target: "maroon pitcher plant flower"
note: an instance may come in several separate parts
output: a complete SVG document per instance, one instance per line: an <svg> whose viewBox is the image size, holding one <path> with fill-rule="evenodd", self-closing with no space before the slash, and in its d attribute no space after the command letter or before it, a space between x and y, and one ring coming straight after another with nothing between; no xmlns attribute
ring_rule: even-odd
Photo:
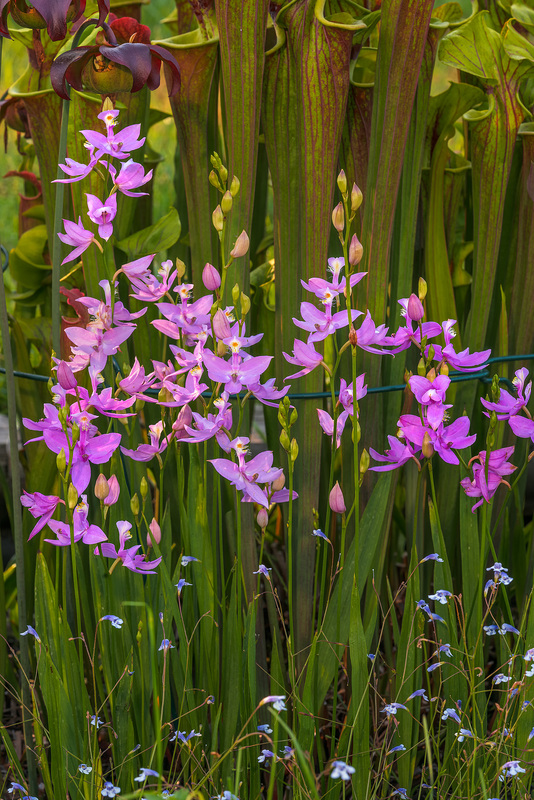
<svg viewBox="0 0 534 800"><path fill-rule="evenodd" d="M174 58L164 48L150 44L150 29L132 18L124 17L116 20L106 27L106 33L98 32L96 45L75 48L58 56L52 64L50 75L52 86L60 97L68 99L68 84L78 91L89 90L105 95L114 94L118 92L137 92L146 85L151 90L158 88L160 81L160 69L163 62L167 68L167 79L170 96L178 91L180 84L179 68Z"/></svg>
<svg viewBox="0 0 534 800"><path fill-rule="evenodd" d="M15 22L23 27L33 29L46 29L48 34L53 41L60 41L67 37L67 23L79 20L85 10L86 0L31 0L0 0L0 35L9 37L7 22L9 14ZM98 0L99 17L98 24L102 24L110 11L110 0Z"/></svg>

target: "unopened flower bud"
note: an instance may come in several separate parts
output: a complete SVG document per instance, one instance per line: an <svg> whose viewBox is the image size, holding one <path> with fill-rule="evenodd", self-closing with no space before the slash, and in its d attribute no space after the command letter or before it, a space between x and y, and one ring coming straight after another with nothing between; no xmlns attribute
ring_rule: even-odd
<svg viewBox="0 0 534 800"><path fill-rule="evenodd" d="M335 513L339 513L344 514L346 510L343 494L338 482L336 482L329 495L329 503L331 510Z"/></svg>
<svg viewBox="0 0 534 800"><path fill-rule="evenodd" d="M426 367L425 362L423 358L420 358L417 367L417 374L420 376L424 377L426 374Z"/></svg>
<svg viewBox="0 0 534 800"><path fill-rule="evenodd" d="M155 543L159 545L161 541L161 530L159 525L155 518L153 518L149 526L149 529L147 533L147 546L150 548Z"/></svg>
<svg viewBox="0 0 534 800"><path fill-rule="evenodd" d="M356 330L352 324L349 331L349 341L352 347L356 347L357 343L357 334Z"/></svg>
<svg viewBox="0 0 534 800"><path fill-rule="evenodd" d="M214 266L209 263L206 263L202 273L202 280L205 286L208 291L216 291L220 287L221 283L221 277L218 271Z"/></svg>
<svg viewBox="0 0 534 800"><path fill-rule="evenodd" d="M360 459L360 475L364 475L368 469L370 464L370 457L368 451L364 448L361 454Z"/></svg>
<svg viewBox="0 0 534 800"><path fill-rule="evenodd" d="M241 291L238 283L237 283L233 286L232 291L232 299L234 307L234 309L237 305L238 301L240 297Z"/></svg>
<svg viewBox="0 0 534 800"><path fill-rule="evenodd" d="M192 422L192 411L189 405L186 404L181 408L175 421L172 426L173 431L177 434L184 433L184 435L188 435L185 429L186 426L190 426Z"/></svg>
<svg viewBox="0 0 534 800"><path fill-rule="evenodd" d="M114 505L117 501L119 497L120 493L120 485L116 476L114 474L110 476L107 482L109 487L109 493L104 500L104 505L109 506Z"/></svg>
<svg viewBox="0 0 534 800"><path fill-rule="evenodd" d="M165 387L160 389L158 396L158 403L165 403L172 402L174 398L170 391Z"/></svg>
<svg viewBox="0 0 534 800"><path fill-rule="evenodd" d="M297 441L294 437L291 441L290 450L290 457L292 462L295 462L298 456L298 454L299 450Z"/></svg>
<svg viewBox="0 0 534 800"><path fill-rule="evenodd" d="M240 187L240 182L238 178L234 175L231 182L230 189L231 196L234 197L238 194Z"/></svg>
<svg viewBox="0 0 534 800"><path fill-rule="evenodd" d="M447 363L446 362L442 362L440 369L440 374L446 376L450 375L449 374L449 367ZM433 349L432 345L430 349Z"/></svg>
<svg viewBox="0 0 534 800"><path fill-rule="evenodd" d="M245 294L241 292L240 300L241 306L241 315L242 319L247 315L250 310L251 304L250 298Z"/></svg>
<svg viewBox="0 0 534 800"><path fill-rule="evenodd" d="M234 247L230 253L234 258L238 258L244 256L248 252L250 243L249 242L249 238L246 232L242 231L238 237L235 243Z"/></svg>
<svg viewBox="0 0 534 800"><path fill-rule="evenodd" d="M363 256L363 247L356 234L354 234L351 239L349 247L349 262L351 266L357 265L361 260Z"/></svg>
<svg viewBox="0 0 534 800"><path fill-rule="evenodd" d="M341 202L337 204L332 213L332 222L335 229L340 233L344 230L345 221L343 204Z"/></svg>
<svg viewBox="0 0 534 800"><path fill-rule="evenodd" d="M57 368L57 380L60 386L65 390L74 390L77 386L77 382L73 372L69 366L65 361L61 361Z"/></svg>
<svg viewBox="0 0 534 800"><path fill-rule="evenodd" d="M258 525L263 531L267 526L269 521L269 517L267 509L261 507L257 515L257 521Z"/></svg>
<svg viewBox="0 0 534 800"><path fill-rule="evenodd" d="M102 112L108 112L114 110L114 106L113 102L109 96L106 96L103 102L102 107Z"/></svg>
<svg viewBox="0 0 534 800"><path fill-rule="evenodd" d="M137 412L141 411L144 407L145 406L145 402L142 398L137 398L134 407L135 411Z"/></svg>
<svg viewBox="0 0 534 800"><path fill-rule="evenodd" d="M418 296L420 301L422 302L425 298L427 294L427 283L424 278L420 277L418 283Z"/></svg>
<svg viewBox="0 0 534 800"><path fill-rule="evenodd" d="M219 173L222 183L226 183L228 176L228 171L226 167L221 163L219 167Z"/></svg>
<svg viewBox="0 0 534 800"><path fill-rule="evenodd" d="M435 349L433 345L431 344L428 349L427 356L427 361L430 362L434 359L435 353Z"/></svg>
<svg viewBox="0 0 534 800"><path fill-rule="evenodd" d="M407 310L406 314L409 319L415 322L419 322L424 316L424 309L422 304L419 298L412 292L408 300L407 306Z"/></svg>
<svg viewBox="0 0 534 800"><path fill-rule="evenodd" d="M147 497L148 493L148 483L144 475L141 479L140 484L140 492L142 500L145 501Z"/></svg>
<svg viewBox="0 0 534 800"><path fill-rule="evenodd" d="M224 215L222 209L220 205L218 205L212 214L212 222L215 229L219 233L223 231L224 225Z"/></svg>
<svg viewBox="0 0 534 800"><path fill-rule="evenodd" d="M175 264L176 266L177 276L180 281L184 276L186 272L186 265L181 259L177 258L176 259Z"/></svg>
<svg viewBox="0 0 534 800"><path fill-rule="evenodd" d="M94 492L96 498L102 502L109 496L110 492L110 487L108 481L106 477L103 473L100 473L97 478L95 483Z"/></svg>
<svg viewBox="0 0 534 800"><path fill-rule="evenodd" d="M68 408L66 405L59 408L57 414L58 412L58 420L62 426L64 428L66 424L68 415Z"/></svg>
<svg viewBox="0 0 534 800"><path fill-rule="evenodd" d="M226 354L228 349L226 345L222 340L218 340L217 345L217 355L219 358L223 358Z"/></svg>
<svg viewBox="0 0 534 800"><path fill-rule="evenodd" d="M285 475L282 473L279 477L274 480L271 485L274 492L275 491L279 491L283 489L285 484Z"/></svg>
<svg viewBox="0 0 534 800"><path fill-rule="evenodd" d="M293 408L291 412L289 420L289 424L290 426L294 425L297 421L298 417L298 414L296 408Z"/></svg>
<svg viewBox="0 0 534 800"><path fill-rule="evenodd" d="M140 506L139 499L137 493L136 493L131 497L130 502L130 507L133 515L136 517L139 515L140 510Z"/></svg>
<svg viewBox="0 0 534 800"><path fill-rule="evenodd" d="M222 191L222 187L220 183L219 178L215 171L211 170L208 177L210 184L220 191Z"/></svg>
<svg viewBox="0 0 534 800"><path fill-rule="evenodd" d="M428 372L426 376L427 379L431 382L433 382L436 378L436 373L435 368L432 367Z"/></svg>
<svg viewBox="0 0 534 800"><path fill-rule="evenodd" d="M342 195L344 195L347 191L347 180L346 175L343 168L338 175L337 180L337 185Z"/></svg>
<svg viewBox="0 0 534 800"><path fill-rule="evenodd" d="M288 434L286 430L282 430L280 436L280 443L283 449L287 452L289 452L290 448L290 442Z"/></svg>
<svg viewBox="0 0 534 800"><path fill-rule="evenodd" d="M225 313L220 309L218 309L213 318L212 323L213 333L216 339L221 340L231 336L231 330L229 321Z"/></svg>
<svg viewBox="0 0 534 800"><path fill-rule="evenodd" d="M363 195L361 191L357 185L354 182L351 191L351 212L354 213L358 210L363 200Z"/></svg>
<svg viewBox="0 0 534 800"><path fill-rule="evenodd" d="M67 497L67 502L68 506L71 510L75 508L78 502L78 493L76 489L72 483L70 483L68 488Z"/></svg>
<svg viewBox="0 0 534 800"><path fill-rule="evenodd" d="M220 206L222 211L225 215L231 211L233 203L233 199L231 194L229 190L227 190L222 197Z"/></svg>
<svg viewBox="0 0 534 800"><path fill-rule="evenodd" d="M358 419L356 419L355 424L353 428L352 435L352 440L354 443L354 436L356 433L356 440L358 444L361 438L361 427Z"/></svg>
<svg viewBox="0 0 534 800"><path fill-rule="evenodd" d="M58 471L63 475L66 469L66 458L65 451L62 447L56 458L56 463Z"/></svg>
<svg viewBox="0 0 534 800"><path fill-rule="evenodd" d="M71 431L72 435L72 445L76 444L79 440L80 436L80 429L77 423L72 423Z"/></svg>
<svg viewBox="0 0 534 800"><path fill-rule="evenodd" d="M424 457L428 459L432 458L434 451L434 447L432 443L430 435L427 430L424 435L422 445L422 453Z"/></svg>

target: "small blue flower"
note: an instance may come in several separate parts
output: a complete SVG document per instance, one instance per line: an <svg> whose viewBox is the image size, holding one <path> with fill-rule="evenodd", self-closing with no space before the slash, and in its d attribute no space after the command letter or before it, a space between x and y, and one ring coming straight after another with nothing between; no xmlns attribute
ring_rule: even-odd
<svg viewBox="0 0 534 800"><path fill-rule="evenodd" d="M199 562L199 559L193 556L187 556L183 555L181 559L181 565L182 567L186 567L189 563L194 562Z"/></svg>
<svg viewBox="0 0 534 800"><path fill-rule="evenodd" d="M401 744L394 747L387 752L386 755L389 755L393 753L398 752L405 751L407 747L403 744Z"/></svg>
<svg viewBox="0 0 534 800"><path fill-rule="evenodd" d="M124 622L121 618L115 615L110 614L108 615L104 615L100 620L106 620L110 621L112 626L118 629L121 629Z"/></svg>
<svg viewBox="0 0 534 800"><path fill-rule="evenodd" d="M176 585L177 590L179 595L181 594L182 589L186 586L192 586L192 584L187 582L184 578L181 578Z"/></svg>
<svg viewBox="0 0 534 800"><path fill-rule="evenodd" d="M285 760L289 760L293 758L294 754L294 749L292 748L288 745L284 746L283 750L280 751L284 759Z"/></svg>
<svg viewBox="0 0 534 800"><path fill-rule="evenodd" d="M23 795L19 800L39 800L36 797L28 795L25 787L20 784L16 782L11 782L11 787L7 790L9 794L15 790L19 790Z"/></svg>
<svg viewBox="0 0 534 800"><path fill-rule="evenodd" d="M332 765L333 768L330 777L334 779L340 779L344 781L350 780L350 776L355 773L355 769L352 765L348 765L343 761L335 760Z"/></svg>
<svg viewBox="0 0 534 800"><path fill-rule="evenodd" d="M406 706L402 704L394 702L386 705L382 710L381 708L381 713L386 713L388 718L393 715L396 715L398 709L408 710Z"/></svg>
<svg viewBox="0 0 534 800"><path fill-rule="evenodd" d="M158 772L152 769L148 768L140 768L140 775L134 778L134 781L141 782L145 782L149 776L158 778L160 777Z"/></svg>
<svg viewBox="0 0 534 800"><path fill-rule="evenodd" d="M90 719L92 727L96 725L97 729L103 724L103 721L96 715L92 715Z"/></svg>
<svg viewBox="0 0 534 800"><path fill-rule="evenodd" d="M269 579L270 578L269 573L273 569L267 567L262 564L259 567L257 571L253 571L253 574L261 574L265 576L265 577Z"/></svg>
<svg viewBox="0 0 534 800"><path fill-rule="evenodd" d="M509 676L504 675L503 673L499 673L492 678L492 682L496 685L509 682L509 681L513 679Z"/></svg>
<svg viewBox="0 0 534 800"><path fill-rule="evenodd" d="M257 730L260 732L267 734L271 734L273 731L268 724L262 724L257 726Z"/></svg>
<svg viewBox="0 0 534 800"><path fill-rule="evenodd" d="M449 597L451 597L452 593L446 590L441 589L436 591L434 595L429 595L429 599L439 602L441 604L446 605Z"/></svg>
<svg viewBox="0 0 534 800"><path fill-rule="evenodd" d="M175 732L173 736L169 740L169 742L173 742L177 739L183 743L181 744L187 744L192 738L201 736L202 734L193 730L188 734L186 736L185 732L180 732L182 731Z"/></svg>
<svg viewBox="0 0 534 800"><path fill-rule="evenodd" d="M312 535L313 536L320 538L328 542L330 541L326 535L320 529L317 529L313 530Z"/></svg>
<svg viewBox="0 0 534 800"><path fill-rule="evenodd" d="M32 626L28 625L26 631L22 632L20 632L20 636L24 636L31 635L40 643L41 641L39 636L35 629Z"/></svg>
<svg viewBox="0 0 534 800"><path fill-rule="evenodd" d="M443 563L443 559L436 553L433 553L423 558L420 562L420 564L424 563L428 561L433 561L441 563Z"/></svg>
<svg viewBox="0 0 534 800"><path fill-rule="evenodd" d="M114 797L121 792L121 788L114 786L111 782L107 781L104 784L104 789L100 792L103 797L115 798Z"/></svg>
<svg viewBox="0 0 534 800"><path fill-rule="evenodd" d="M92 767L88 765L84 764L80 764L78 767L79 772L83 773L84 774L90 774L92 771Z"/></svg>
<svg viewBox="0 0 534 800"><path fill-rule="evenodd" d="M215 699L213 695L209 695L206 699L206 704L213 704L215 703Z"/></svg>
<svg viewBox="0 0 534 800"><path fill-rule="evenodd" d="M459 716L455 710L451 708L447 708L443 713L441 717L441 721L445 721L450 718L457 722L459 724L461 724L461 720Z"/></svg>
<svg viewBox="0 0 534 800"><path fill-rule="evenodd" d="M491 636L495 635L500 632L499 626L495 624L491 624L483 627L484 630L487 635Z"/></svg>
<svg viewBox="0 0 534 800"><path fill-rule="evenodd" d="M275 753L267 749L263 749L260 756L258 756L258 763L265 763L266 765L269 763L268 759L275 757Z"/></svg>
<svg viewBox="0 0 534 800"><path fill-rule="evenodd" d="M217 796L213 796L210 800L238 800L238 798L228 790L226 790Z"/></svg>
<svg viewBox="0 0 534 800"><path fill-rule="evenodd" d="M431 665L427 668L427 672L431 673L432 672L443 665L444 662L441 662L439 661Z"/></svg>
<svg viewBox="0 0 534 800"><path fill-rule="evenodd" d="M422 599L417 602L416 607L428 614L432 613L431 612L430 608L426 602L426 601L422 600Z"/></svg>
<svg viewBox="0 0 534 800"><path fill-rule="evenodd" d="M503 781L505 777L515 777L521 773L525 773L527 771L520 766L520 762L517 760L505 762L501 768L502 775L498 778Z"/></svg>
<svg viewBox="0 0 534 800"><path fill-rule="evenodd" d="M503 635L507 632L512 633L519 635L520 635L520 631L516 628L510 624L506 623L503 623L499 632Z"/></svg>
<svg viewBox="0 0 534 800"><path fill-rule="evenodd" d="M406 800L409 800L407 793L407 790L403 788L399 788L392 793L392 797L398 795Z"/></svg>
<svg viewBox="0 0 534 800"><path fill-rule="evenodd" d="M457 737L458 742L463 742L465 737L474 738L474 736L472 732L465 728L460 728L460 730L459 731L455 733L456 739Z"/></svg>
<svg viewBox="0 0 534 800"><path fill-rule="evenodd" d="M437 652L440 653L444 653L447 657L452 657L452 653L450 648L450 644L444 644L439 647Z"/></svg>
<svg viewBox="0 0 534 800"><path fill-rule="evenodd" d="M426 694L426 690L424 689L418 689L413 692L406 700L407 701L411 700L417 697L421 697L426 701L428 701L428 698Z"/></svg>
<svg viewBox="0 0 534 800"><path fill-rule="evenodd" d="M287 709L285 705L285 696L269 695L260 701L260 706L265 704L272 703L274 709L278 711L286 711Z"/></svg>
<svg viewBox="0 0 534 800"><path fill-rule="evenodd" d="M164 638L161 643L158 649L158 651L167 651L174 648L174 646L170 641L169 639L165 638Z"/></svg>
<svg viewBox="0 0 534 800"><path fill-rule="evenodd" d="M376 656L376 655L372 653L368 653L370 654L367 654L368 659L372 662L375 660Z"/></svg>

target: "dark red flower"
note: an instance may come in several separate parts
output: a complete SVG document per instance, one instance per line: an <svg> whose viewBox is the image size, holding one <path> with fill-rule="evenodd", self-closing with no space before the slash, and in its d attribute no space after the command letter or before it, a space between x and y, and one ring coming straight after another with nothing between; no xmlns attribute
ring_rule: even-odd
<svg viewBox="0 0 534 800"><path fill-rule="evenodd" d="M60 41L67 37L67 23L80 19L85 9L86 0L31 0L31 4L28 0L0 0L0 35L10 38L6 20L10 14L15 22L24 27L35 29L47 29L48 34L53 41ZM99 14L99 25L104 21L110 10L110 0L98 0Z"/></svg>
<svg viewBox="0 0 534 800"><path fill-rule="evenodd" d="M89 90L107 95L123 91L137 92L146 84L151 91L160 85L160 70L162 61L167 68L169 95L176 94L180 85L180 74L177 62L164 48L150 44L150 29L130 17L115 19L110 25L104 25L105 33L99 32L96 45L79 47L61 54L52 64L50 75L52 85L58 95L63 98L68 99L68 84L78 91Z"/></svg>

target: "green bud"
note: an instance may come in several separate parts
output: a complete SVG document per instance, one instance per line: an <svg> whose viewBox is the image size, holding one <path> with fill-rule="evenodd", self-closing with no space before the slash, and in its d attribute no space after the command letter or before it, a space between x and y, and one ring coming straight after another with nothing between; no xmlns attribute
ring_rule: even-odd
<svg viewBox="0 0 534 800"><path fill-rule="evenodd" d="M280 435L280 443L283 449L287 452L289 452L291 447L289 438L288 434L286 430L282 430L281 434Z"/></svg>
<svg viewBox="0 0 534 800"><path fill-rule="evenodd" d="M222 162L220 156L215 151L210 157L210 162L214 168L218 171L219 171L221 166L222 166Z"/></svg>
<svg viewBox="0 0 534 800"><path fill-rule="evenodd" d="M493 411L490 411L490 426L491 430L494 430L497 426L498 419L495 410L491 410Z"/></svg>
<svg viewBox="0 0 534 800"><path fill-rule="evenodd" d="M418 287L418 296L420 301L423 302L427 294L427 282L421 277L419 278Z"/></svg>
<svg viewBox="0 0 534 800"><path fill-rule="evenodd" d="M296 408L294 408L291 412L290 418L289 421L290 426L294 425L296 422L298 418L298 414Z"/></svg>
<svg viewBox="0 0 534 800"><path fill-rule="evenodd" d="M176 264L177 275L179 280L181 280L184 276L186 272L186 265L181 259L177 258L176 257L175 266Z"/></svg>
<svg viewBox="0 0 534 800"><path fill-rule="evenodd" d="M221 163L221 165L219 168L219 173L221 180L225 185L228 177L228 171L226 167Z"/></svg>
<svg viewBox="0 0 534 800"><path fill-rule="evenodd" d="M240 182L238 178L234 175L231 182L230 188L230 192L233 198L234 197L238 194L238 193L240 189Z"/></svg>
<svg viewBox="0 0 534 800"><path fill-rule="evenodd" d="M494 448L495 442L495 435L494 431L491 427L487 434L486 441L487 446L490 450Z"/></svg>
<svg viewBox="0 0 534 800"><path fill-rule="evenodd" d="M222 197L220 206L222 211L225 215L229 213L232 209L233 201L231 193L227 190Z"/></svg>
<svg viewBox="0 0 534 800"><path fill-rule="evenodd" d="M134 407L136 412L140 411L144 408L145 402L143 399L137 398Z"/></svg>
<svg viewBox="0 0 534 800"><path fill-rule="evenodd" d="M135 493L131 498L130 503L130 507L133 515L136 517L139 515L140 507L139 499L137 493Z"/></svg>
<svg viewBox="0 0 534 800"><path fill-rule="evenodd" d="M241 315L243 319L246 316L250 310L251 304L250 298L245 294L242 291L240 296L241 310Z"/></svg>
<svg viewBox="0 0 534 800"><path fill-rule="evenodd" d="M361 191L357 185L354 182L351 191L351 212L354 213L358 210L363 200L363 195Z"/></svg>
<svg viewBox="0 0 534 800"><path fill-rule="evenodd" d="M298 456L299 449L297 441L294 437L291 441L290 450L290 457L292 462L295 462Z"/></svg>
<svg viewBox="0 0 534 800"><path fill-rule="evenodd" d="M58 409L58 419L62 426L63 427L65 427L67 421L68 413L68 408L67 406L63 406Z"/></svg>
<svg viewBox="0 0 534 800"><path fill-rule="evenodd" d="M219 204L213 212L212 217L212 222L214 227L217 232L222 232L224 225L224 217L221 206Z"/></svg>
<svg viewBox="0 0 534 800"><path fill-rule="evenodd" d="M57 468L61 475L65 474L66 466L66 459L65 450L62 448L56 458L56 462Z"/></svg>
<svg viewBox="0 0 534 800"><path fill-rule="evenodd" d="M73 445L77 443L80 437L80 430L79 426L75 423L73 423L72 426L72 443Z"/></svg>
<svg viewBox="0 0 534 800"><path fill-rule="evenodd" d="M232 290L232 298L234 307L236 307L239 299L240 299L241 290L240 289L239 284L236 283L233 287Z"/></svg>
<svg viewBox="0 0 534 800"><path fill-rule="evenodd" d="M423 439L422 446L422 453L424 457L428 459L432 458L434 451L434 447L431 440L429 433L425 432Z"/></svg>
<svg viewBox="0 0 534 800"><path fill-rule="evenodd" d="M94 489L94 493L97 499L102 502L108 497L110 490L109 484L106 476L102 473L100 473L97 478Z"/></svg>
<svg viewBox="0 0 534 800"><path fill-rule="evenodd" d="M339 233L343 232L345 224L345 218L343 205L340 201L334 209L332 213L332 222L334 227Z"/></svg>
<svg viewBox="0 0 534 800"><path fill-rule="evenodd" d="M220 191L224 191L223 190L218 177L215 171L211 170L208 177L210 184Z"/></svg>
<svg viewBox="0 0 534 800"><path fill-rule="evenodd" d="M417 372L419 376L423 376L423 378L426 374L426 368L425 363L423 358L420 358L417 368Z"/></svg>
<svg viewBox="0 0 534 800"><path fill-rule="evenodd" d="M359 444L359 442L361 438L361 427L359 422L356 418L353 429L353 437L354 435L354 430L356 433L356 440ZM354 442L354 437L353 440Z"/></svg>
<svg viewBox="0 0 534 800"><path fill-rule="evenodd" d="M360 475L364 475L368 469L370 464L370 457L368 451L364 448L361 454L360 459Z"/></svg>
<svg viewBox="0 0 534 800"><path fill-rule="evenodd" d="M343 168L337 176L337 185L342 195L344 195L347 191L347 180L346 175Z"/></svg>
<svg viewBox="0 0 534 800"><path fill-rule="evenodd" d="M434 358L435 354L435 350L433 345L432 343L429 347L428 354L427 358L430 363Z"/></svg>
<svg viewBox="0 0 534 800"><path fill-rule="evenodd" d="M68 487L67 498L67 502L68 506L71 510L75 508L78 502L78 493L73 484L71 482Z"/></svg>
<svg viewBox="0 0 534 800"><path fill-rule="evenodd" d="M143 502L147 500L146 499L148 494L148 484L146 479L144 476L141 478L140 485L140 492Z"/></svg>

